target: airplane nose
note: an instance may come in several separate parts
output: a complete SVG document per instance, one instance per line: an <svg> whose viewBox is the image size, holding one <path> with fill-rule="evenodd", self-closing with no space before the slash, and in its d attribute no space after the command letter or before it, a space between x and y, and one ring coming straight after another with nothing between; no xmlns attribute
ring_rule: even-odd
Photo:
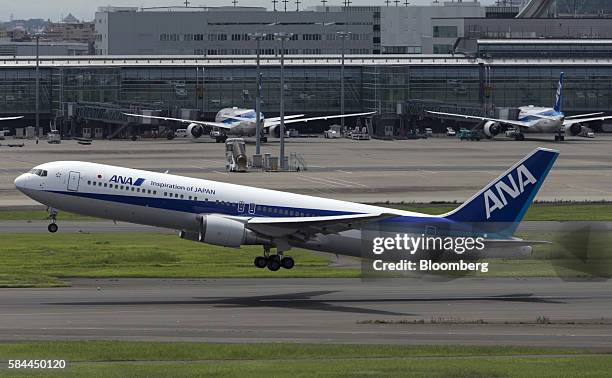
<svg viewBox="0 0 612 378"><path fill-rule="evenodd" d="M14 183L17 189L21 190L25 188L26 175L24 174L22 174L14 180Z"/></svg>

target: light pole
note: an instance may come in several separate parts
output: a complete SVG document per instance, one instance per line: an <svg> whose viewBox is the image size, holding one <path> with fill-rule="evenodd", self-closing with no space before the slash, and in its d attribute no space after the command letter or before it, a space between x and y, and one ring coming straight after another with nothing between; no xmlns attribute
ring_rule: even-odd
<svg viewBox="0 0 612 378"><path fill-rule="evenodd" d="M256 50L257 58L257 70L256 77L257 93L255 110L256 114L256 154L259 155L260 153L261 126L261 121L260 117L261 109L261 83L260 60L260 42L267 35L264 33L250 33L249 36L250 39L255 39L257 44Z"/></svg>
<svg viewBox="0 0 612 378"><path fill-rule="evenodd" d="M284 120L284 42L293 36L294 33L280 32L275 34L276 39L281 41L280 73L280 123L279 127L280 137L280 164L281 170L286 170L285 164L284 133L285 135Z"/></svg>
<svg viewBox="0 0 612 378"><path fill-rule="evenodd" d="M336 33L338 38L342 39L341 62L341 115L345 115L345 99L344 78L345 56L345 42L348 37L349 39L352 32L340 31ZM344 117L341 117L341 127L343 133L345 129L345 121Z"/></svg>
<svg viewBox="0 0 612 378"><path fill-rule="evenodd" d="M36 59L35 82L35 123L36 135L37 141L39 136L39 41L40 35L38 34L35 36L36 40Z"/></svg>

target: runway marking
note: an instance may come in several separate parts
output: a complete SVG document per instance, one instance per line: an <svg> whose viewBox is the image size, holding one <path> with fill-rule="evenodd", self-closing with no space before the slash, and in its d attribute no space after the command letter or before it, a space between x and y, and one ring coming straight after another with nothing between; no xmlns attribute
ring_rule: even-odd
<svg viewBox="0 0 612 378"><path fill-rule="evenodd" d="M352 181L344 180L336 178L331 178L328 180L330 180L347 183L353 185L355 185L363 187L369 188L369 186L364 184L359 183Z"/></svg>
<svg viewBox="0 0 612 378"><path fill-rule="evenodd" d="M334 178L326 178L306 176L300 176L304 179L312 181L318 183L329 185L336 187L348 187L346 188L358 186L369 188L367 185L351 181Z"/></svg>
<svg viewBox="0 0 612 378"><path fill-rule="evenodd" d="M337 183L328 182L324 180L318 179L312 178L314 177L302 176L297 176L297 178L303 181L307 181L311 183L321 184L329 186L334 188L345 187L350 187L349 185Z"/></svg>
<svg viewBox="0 0 612 378"><path fill-rule="evenodd" d="M352 174L352 172L348 171L341 170L337 169L336 171L342 173L348 174Z"/></svg>

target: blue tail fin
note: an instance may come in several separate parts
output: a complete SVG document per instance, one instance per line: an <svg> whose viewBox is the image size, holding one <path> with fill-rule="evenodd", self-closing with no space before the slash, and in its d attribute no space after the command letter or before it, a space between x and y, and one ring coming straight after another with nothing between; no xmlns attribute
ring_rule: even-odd
<svg viewBox="0 0 612 378"><path fill-rule="evenodd" d="M558 151L542 148L538 148L532 152L496 179L490 183L469 200L456 209L444 215L445 218L454 222L478 223L483 224L488 223L500 225L492 228L500 232L513 231L523 217L538 191L559 154Z"/></svg>
<svg viewBox="0 0 612 378"><path fill-rule="evenodd" d="M556 97L554 106L554 110L557 112L561 112L562 102L563 92L564 72L561 72L556 94Z"/></svg>

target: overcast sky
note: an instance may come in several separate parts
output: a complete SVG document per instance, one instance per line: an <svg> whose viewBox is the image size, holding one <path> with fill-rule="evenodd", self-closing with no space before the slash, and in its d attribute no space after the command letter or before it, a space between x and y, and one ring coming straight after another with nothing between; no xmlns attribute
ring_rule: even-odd
<svg viewBox="0 0 612 378"><path fill-rule="evenodd" d="M58 0L0 0L0 21L8 21L11 16L15 19L41 18L57 21L70 12L79 19L92 20L97 7L106 5L144 7L178 5L184 4L182 0ZM191 6L211 6L232 5L231 0L190 0ZM272 7L271 0L238 0L238 5L249 6L259 6ZM384 5L384 0L352 0L352 5ZM300 8L321 4L319 0L301 0ZM408 0L413 4L423 5L431 3L431 0ZM287 5L289 9L295 10L295 0L291 0ZM334 0L329 0L328 5L340 5L342 1ZM489 3L494 0L482 0L483 3Z"/></svg>

